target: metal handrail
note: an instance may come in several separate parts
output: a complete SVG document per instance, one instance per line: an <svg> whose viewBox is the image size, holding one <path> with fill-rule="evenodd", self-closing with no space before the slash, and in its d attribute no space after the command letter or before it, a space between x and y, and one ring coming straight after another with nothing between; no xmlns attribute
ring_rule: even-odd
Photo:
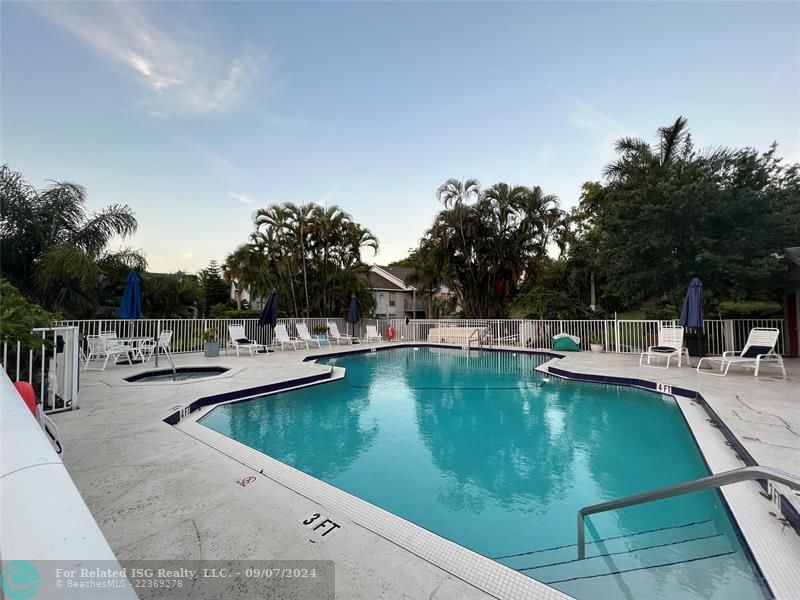
<svg viewBox="0 0 800 600"><path fill-rule="evenodd" d="M473 338L478 342L478 347L482 349L482 344L480 332L479 328L475 328L468 338L467 350L471 349ZM477 339L472 337L477 334Z"/></svg>
<svg viewBox="0 0 800 600"><path fill-rule="evenodd" d="M578 560L585 559L585 535L584 520L586 516L593 514L676 496L689 493L745 481L765 479L777 482L796 490L800 488L800 478L787 472L771 467L751 466L737 469L690 481L668 486L622 498L581 508L578 512L577 519L577 536Z"/></svg>

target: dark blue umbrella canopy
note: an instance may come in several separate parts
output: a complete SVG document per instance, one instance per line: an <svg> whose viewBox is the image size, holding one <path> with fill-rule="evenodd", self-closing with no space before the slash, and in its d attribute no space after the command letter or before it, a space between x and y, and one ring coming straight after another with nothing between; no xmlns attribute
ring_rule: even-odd
<svg viewBox="0 0 800 600"><path fill-rule="evenodd" d="M359 321L359 315L358 302L355 294L352 294L347 319L348 322L354 325ZM355 327L351 327L351 333L352 335Z"/></svg>
<svg viewBox="0 0 800 600"><path fill-rule="evenodd" d="M348 322L354 324L359 321L359 312L357 299L355 295L356 294L352 294L347 319Z"/></svg>
<svg viewBox="0 0 800 600"><path fill-rule="evenodd" d="M702 282L697 278L693 278L691 281L685 297L680 318L680 324L690 329L703 331Z"/></svg>
<svg viewBox="0 0 800 600"><path fill-rule="evenodd" d="M124 291L121 304L119 308L118 315L121 319L138 319L142 318L140 279L135 271L131 271L126 278Z"/></svg>
<svg viewBox="0 0 800 600"><path fill-rule="evenodd" d="M278 301L276 289L273 289L270 294L258 321L259 326L264 326L269 325L274 328L277 324L278 316Z"/></svg>

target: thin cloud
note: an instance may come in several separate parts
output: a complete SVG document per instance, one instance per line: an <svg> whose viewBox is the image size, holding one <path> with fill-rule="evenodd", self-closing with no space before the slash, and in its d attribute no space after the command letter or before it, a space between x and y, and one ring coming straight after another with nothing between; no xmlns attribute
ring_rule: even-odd
<svg viewBox="0 0 800 600"><path fill-rule="evenodd" d="M256 201L254 198L248 195L234 192L228 190L228 195L233 199L247 205L253 205Z"/></svg>
<svg viewBox="0 0 800 600"><path fill-rule="evenodd" d="M106 59L124 65L146 92L142 103L151 115L160 117L223 112L236 105L245 95L260 73L262 58L251 45L245 45L236 56L222 57L216 49L202 47L185 35L167 31L156 24L150 13L151 6L132 2L116 3L93 3L50 2L32 4L38 13L87 43Z"/></svg>
<svg viewBox="0 0 800 600"><path fill-rule="evenodd" d="M615 145L617 140L625 136L633 137L637 135L634 129L585 101L552 86L553 91L571 104L573 108L568 117L570 124L577 129L583 131L595 139L592 149L593 154L605 160L612 158L615 154Z"/></svg>
<svg viewBox="0 0 800 600"><path fill-rule="evenodd" d="M327 210L328 202L333 195L338 189L339 185L335 185L327 190L315 203Z"/></svg>

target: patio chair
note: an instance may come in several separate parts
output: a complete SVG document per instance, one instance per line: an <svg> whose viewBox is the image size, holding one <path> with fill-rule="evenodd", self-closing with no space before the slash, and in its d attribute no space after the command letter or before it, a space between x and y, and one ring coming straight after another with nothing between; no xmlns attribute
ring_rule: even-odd
<svg viewBox="0 0 800 600"><path fill-rule="evenodd" d="M328 322L327 325L329 333L329 341L336 341L337 345L341 345L343 342L351 344L358 340L354 336L344 335L340 334L337 323Z"/></svg>
<svg viewBox="0 0 800 600"><path fill-rule="evenodd" d="M697 372L708 375L725 376L731 366L737 366L754 369L754 376L758 376L761 364L765 362L776 362L785 378L786 372L782 357L775 350L780 333L778 328L753 328L750 332L742 352L732 351L725 351L721 357L702 357L697 366ZM720 373L701 371L702 361L718 361L720 365Z"/></svg>
<svg viewBox="0 0 800 600"><path fill-rule="evenodd" d="M659 329L658 336L658 343L653 346L649 346L646 351L640 354L640 366L644 366L662 368L668 368L672 358L677 357L678 361L678 367L682 366L682 360L685 356L688 365L689 358L688 349L683 346L684 327L680 326L664 326ZM651 360L655 358L662 359L666 359L665 365L651 365ZM644 361L645 357L647 361L645 365Z"/></svg>
<svg viewBox="0 0 800 600"><path fill-rule="evenodd" d="M103 365L100 370L105 370L108 363L109 359L113 357L112 364L116 364L117 360L121 357L125 357L129 364L133 365L130 355L131 349L117 341L116 345L111 337L106 334L88 335L86 338L89 350L84 367L87 371L92 360L97 360L104 359Z"/></svg>
<svg viewBox="0 0 800 600"><path fill-rule="evenodd" d="M257 353L259 349L267 350L266 346L257 342L256 340L249 339L245 332L244 325L239 324L237 325L229 325L228 327L230 342L236 352L238 357L240 348L247 348L251 356L255 356L254 351Z"/></svg>
<svg viewBox="0 0 800 600"><path fill-rule="evenodd" d="M383 342L383 336L379 333L377 329L377 325L366 325L366 329L365 342L375 341L378 342Z"/></svg>
<svg viewBox="0 0 800 600"><path fill-rule="evenodd" d="M304 340L298 338L290 337L285 324L277 324L274 329L275 338L272 345L276 346L280 345L282 351L284 350L286 345L290 345L295 350L299 347L305 346L307 350L309 348L308 343Z"/></svg>
<svg viewBox="0 0 800 600"><path fill-rule="evenodd" d="M158 340L148 340L141 343L140 347L144 357L144 362L148 362L155 352L156 347L159 346L159 351L169 355L171 351L170 347L173 334L173 330L162 330L159 335Z"/></svg>
<svg viewBox="0 0 800 600"><path fill-rule="evenodd" d="M303 322L299 322L295 325L298 335L299 339L306 342L308 348L310 348L309 344L316 344L320 349L322 346L320 340L312 336L311 335L306 324Z"/></svg>

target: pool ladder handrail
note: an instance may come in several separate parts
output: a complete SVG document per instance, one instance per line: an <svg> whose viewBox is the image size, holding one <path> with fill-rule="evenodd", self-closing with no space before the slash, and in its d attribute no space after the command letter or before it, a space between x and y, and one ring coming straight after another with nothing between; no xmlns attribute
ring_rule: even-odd
<svg viewBox="0 0 800 600"><path fill-rule="evenodd" d="M769 480L785 485L795 490L800 490L800 477L776 468L759 466L750 466L736 469L694 480L660 488L637 494L581 508L577 515L577 537L578 559L582 561L585 557L585 517L589 515L639 504L736 483L753 480Z"/></svg>
<svg viewBox="0 0 800 600"><path fill-rule="evenodd" d="M480 328L475 328L473 332L470 335L468 339L467 349L471 351L472 345L472 341L474 340L478 342L478 347L482 349L482 341L481 337ZM477 333L477 337L472 337L476 335Z"/></svg>

